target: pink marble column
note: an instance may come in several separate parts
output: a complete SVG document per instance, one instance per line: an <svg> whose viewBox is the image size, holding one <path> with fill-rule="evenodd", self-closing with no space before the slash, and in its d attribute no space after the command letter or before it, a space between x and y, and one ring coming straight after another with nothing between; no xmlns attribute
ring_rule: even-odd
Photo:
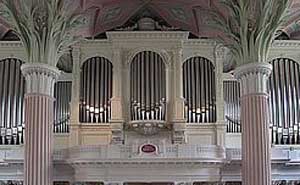
<svg viewBox="0 0 300 185"><path fill-rule="evenodd" d="M24 185L52 185L52 147L53 143L52 130L52 126L54 117L53 106L54 100L53 96L54 90L54 84L59 75L59 71L55 68L45 64L23 64L21 68L26 80L25 109L25 135L24 180Z"/></svg>
<svg viewBox="0 0 300 185"><path fill-rule="evenodd" d="M242 177L243 185L271 185L271 160L269 134L269 115L267 87L267 82L273 67L267 63L250 63L237 68L234 75L240 83L241 87L241 115L242 137Z"/></svg>

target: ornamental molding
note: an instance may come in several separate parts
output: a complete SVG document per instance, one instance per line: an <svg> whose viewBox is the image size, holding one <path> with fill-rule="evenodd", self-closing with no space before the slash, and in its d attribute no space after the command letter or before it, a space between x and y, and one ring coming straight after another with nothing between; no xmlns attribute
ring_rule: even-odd
<svg viewBox="0 0 300 185"><path fill-rule="evenodd" d="M240 79L250 74L260 74L269 76L271 74L272 70L272 65L268 63L258 62L255 62L251 63L243 65L240 66L235 69L234 74L235 78Z"/></svg>
<svg viewBox="0 0 300 185"><path fill-rule="evenodd" d="M12 47L19 48L23 48L23 44L19 41L0 41L0 46L1 48L6 47Z"/></svg>
<svg viewBox="0 0 300 185"><path fill-rule="evenodd" d="M26 63L21 66L21 69L22 73L25 77L26 83L26 93L36 93L48 95L52 97L54 92L54 84L58 79L60 75L60 71L55 67L51 66L47 64L39 63Z"/></svg>
<svg viewBox="0 0 300 185"><path fill-rule="evenodd" d="M193 52L188 55L185 55L185 57L183 57L182 63L182 67L183 65L186 61L195 57L199 57L204 58L210 61L212 65L216 68L216 61L215 61L213 56L212 53L208 53L196 51L197 52Z"/></svg>
<svg viewBox="0 0 300 185"><path fill-rule="evenodd" d="M156 53L160 55L160 57L162 57L164 64L165 62L166 68L172 67L171 66L171 57L169 53L164 49L160 49L152 47L139 47L128 51L127 53L126 60L126 64L129 66L133 60L134 57L139 53L145 51L151 51Z"/></svg>
<svg viewBox="0 0 300 185"><path fill-rule="evenodd" d="M185 40L183 43L183 46L186 47L204 46L215 47L217 44L217 42L213 40L209 39L187 39L189 40Z"/></svg>
<svg viewBox="0 0 300 185"><path fill-rule="evenodd" d="M45 74L49 76L51 76L57 80L60 74L60 70L59 70L55 67L51 66L47 64L41 63L26 63L21 66L22 74L25 76L33 74L31 73L36 73Z"/></svg>
<svg viewBox="0 0 300 185"><path fill-rule="evenodd" d="M84 48L85 47L93 47L97 46L104 47L111 47L112 43L108 40L107 39L103 39L91 40L87 39L82 41L77 45L79 45Z"/></svg>
<svg viewBox="0 0 300 185"><path fill-rule="evenodd" d="M167 41L174 40L178 41L183 40L187 40L188 38L189 32L179 31L114 31L110 32L106 32L106 34L108 38L108 40L116 41L133 40L154 40Z"/></svg>
<svg viewBox="0 0 300 185"><path fill-rule="evenodd" d="M114 64L114 61L113 61L111 56L110 56L106 53L98 51L89 51L89 53L82 52L81 55L80 68L82 67L84 63L88 61L88 60L93 58L96 57L104 58L106 59L113 64Z"/></svg>
<svg viewBox="0 0 300 185"><path fill-rule="evenodd" d="M278 41L274 41L271 46L272 49L278 48L282 48L280 47L285 48L292 47L296 49L296 48L300 48L300 41L296 40L276 40Z"/></svg>
<svg viewBox="0 0 300 185"><path fill-rule="evenodd" d="M267 94L267 81L272 71L272 65L268 63L259 62L254 62L237 67L234 72L234 77L240 82L241 86L241 96L252 94L259 94L257 93Z"/></svg>

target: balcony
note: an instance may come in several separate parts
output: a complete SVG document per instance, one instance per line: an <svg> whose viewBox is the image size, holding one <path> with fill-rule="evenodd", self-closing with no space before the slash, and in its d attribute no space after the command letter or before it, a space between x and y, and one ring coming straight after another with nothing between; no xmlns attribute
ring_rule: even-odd
<svg viewBox="0 0 300 185"><path fill-rule="evenodd" d="M287 165L299 165L300 163L300 147L298 146L289 146L291 147L285 146L275 146L271 148L272 152L272 163L284 163ZM227 148L226 151L226 156L227 160L232 161L240 161L242 156L242 152L240 148Z"/></svg>
<svg viewBox="0 0 300 185"><path fill-rule="evenodd" d="M224 148L216 146L209 146L187 145L166 145L154 146L156 147L153 151L149 152L143 152L140 146L132 145L99 145L95 146L81 146L68 149L58 150L54 152L54 162L72 163L85 162L91 163L95 163L120 162L124 162L128 163L132 162L136 163L137 162L168 162L172 161L175 162L183 162L187 163L191 162L204 163L221 163L225 161L225 152ZM0 162L6 163L15 162L21 163L23 159L23 147L11 147L8 149L0 149Z"/></svg>
<svg viewBox="0 0 300 185"><path fill-rule="evenodd" d="M80 146L67 149L57 150L54 153L54 159L55 163L77 164L80 163L100 163L104 164L115 163L170 163L207 163L222 163L232 161L241 161L241 148L229 148L225 149L221 147L215 146L191 145L185 144L187 145L158 145L152 152L143 152L140 145L106 145L84 146ZM272 163L284 163L287 165L300 165L300 147L293 146L289 147L284 146L276 146L272 148ZM24 155L23 147L13 146L15 147L6 147L0 148L0 165L7 165L10 163L22 163Z"/></svg>

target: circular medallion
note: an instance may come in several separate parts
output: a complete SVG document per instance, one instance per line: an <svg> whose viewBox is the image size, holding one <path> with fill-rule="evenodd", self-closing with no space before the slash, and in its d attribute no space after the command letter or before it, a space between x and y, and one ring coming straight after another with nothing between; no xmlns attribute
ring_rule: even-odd
<svg viewBox="0 0 300 185"><path fill-rule="evenodd" d="M151 153L156 152L156 146L155 146L151 144L146 144L141 147L141 151L145 153Z"/></svg>

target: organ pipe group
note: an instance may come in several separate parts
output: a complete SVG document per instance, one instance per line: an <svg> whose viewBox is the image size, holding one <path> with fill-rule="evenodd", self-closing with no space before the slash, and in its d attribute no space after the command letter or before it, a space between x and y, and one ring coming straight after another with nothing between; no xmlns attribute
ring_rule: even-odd
<svg viewBox="0 0 300 185"><path fill-rule="evenodd" d="M163 60L160 55L154 52L150 51L144 51L137 54L133 59L131 63L130 70L130 79L131 113L131 120L165 120L166 108L166 69Z"/></svg>
<svg viewBox="0 0 300 185"><path fill-rule="evenodd" d="M291 59L283 58L272 60L273 72L268 82L269 87L270 125L272 136L272 142L275 144L300 144L300 65ZM130 116L132 121L144 121L151 120L166 121L166 88L167 84L166 79L166 69L164 61L159 54L149 51L144 51L137 54L133 59L130 65ZM208 59L201 57L194 57L187 60L183 65L183 93L185 100L185 115L188 123L195 123L216 122L216 102L215 69L213 65ZM0 144L19 144L23 143L24 130L24 114L23 105L25 81L22 76L20 68L22 62L17 59L10 58L0 61ZM112 65L110 61L102 57L95 57L86 61L83 65L81 69L80 108L80 122L91 123L108 123L110 119L111 109L110 100L112 96ZM55 109L54 132L60 133L69 132L68 123L70 116L71 86L72 82L57 82L55 86ZM240 106L239 102L240 94L240 87L237 81L224 81L224 86L225 118L227 125L227 132L240 132L241 128L240 121Z"/></svg>
<svg viewBox="0 0 300 185"><path fill-rule="evenodd" d="M183 93L185 100L185 116L189 123L199 123L216 122L216 107L215 74L214 67L212 63L208 59L201 57L194 57L187 60L183 65Z"/></svg>
<svg viewBox="0 0 300 185"><path fill-rule="evenodd" d="M69 132L70 109L71 95L72 86L72 82L62 81L61 82L57 82L55 85L54 95L55 99L56 99L54 108L55 118L53 130L56 133L65 133Z"/></svg>
<svg viewBox="0 0 300 185"><path fill-rule="evenodd" d="M81 96L80 105L80 122L99 123L105 123L109 122L111 113L110 100L112 96L112 65L110 61L105 58L101 57L94 57L85 62L82 67L81 76L81 87L80 98Z"/></svg>
<svg viewBox="0 0 300 185"><path fill-rule="evenodd" d="M240 97L240 86L238 82L236 81L224 81L223 85L224 93L224 111L225 121L227 125L227 132L235 133L236 132L241 132L240 121L240 105L239 101Z"/></svg>
<svg viewBox="0 0 300 185"><path fill-rule="evenodd" d="M19 59L9 58L0 61L0 83L1 81L0 90L0 136L1 136L0 140L0 144L19 144L23 143L24 129L24 113L23 106L24 90L24 86L25 80L21 73L20 67L22 63Z"/></svg>
<svg viewBox="0 0 300 185"><path fill-rule="evenodd" d="M270 77L269 82L269 89L270 99L269 103L270 111L271 122L270 124L272 128L272 140L274 144L300 144L300 100L299 102L300 94L300 65L291 59L283 58L272 60L271 64L273 65L273 71Z"/></svg>
<svg viewBox="0 0 300 185"><path fill-rule="evenodd" d="M271 136L273 144L300 144L300 74L300 65L296 62L290 59L286 58L279 58L269 62L273 65L273 70L268 82L269 104L270 124ZM240 114L239 105L239 101L234 97L239 97L239 93L236 88L240 86L234 85L229 84L235 82L224 82L224 89L225 111L225 118L228 123L227 132L240 132L240 124L238 119ZM238 96L233 95L238 93Z"/></svg>

